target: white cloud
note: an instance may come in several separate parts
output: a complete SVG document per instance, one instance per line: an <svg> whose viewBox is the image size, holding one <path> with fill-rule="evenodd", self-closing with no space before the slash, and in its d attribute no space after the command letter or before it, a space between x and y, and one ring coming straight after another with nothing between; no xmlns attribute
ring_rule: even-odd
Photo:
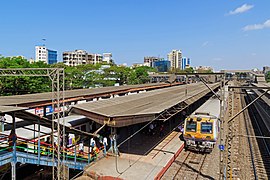
<svg viewBox="0 0 270 180"><path fill-rule="evenodd" d="M209 43L209 41L205 41L202 45L202 47L204 47L208 45Z"/></svg>
<svg viewBox="0 0 270 180"><path fill-rule="evenodd" d="M261 24L258 24L248 25L243 28L244 31L257 30L263 29L266 28L270 28L270 19L268 19L268 20Z"/></svg>
<svg viewBox="0 0 270 180"><path fill-rule="evenodd" d="M233 15L246 12L247 11L253 8L255 6L253 5L243 4L242 6L237 8L234 10L229 12L229 15Z"/></svg>

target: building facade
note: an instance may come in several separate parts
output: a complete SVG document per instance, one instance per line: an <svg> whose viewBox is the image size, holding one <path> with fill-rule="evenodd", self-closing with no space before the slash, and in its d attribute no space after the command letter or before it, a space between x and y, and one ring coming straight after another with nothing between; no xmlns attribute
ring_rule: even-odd
<svg viewBox="0 0 270 180"><path fill-rule="evenodd" d="M185 70L183 69L190 67L190 58L184 57L182 59L181 65L181 69Z"/></svg>
<svg viewBox="0 0 270 180"><path fill-rule="evenodd" d="M171 68L172 69L182 69L182 54L181 50L172 50L168 55L168 57L167 55L169 62L170 60Z"/></svg>
<svg viewBox="0 0 270 180"><path fill-rule="evenodd" d="M198 66L194 68L195 72L199 73L212 72L213 72L213 68L209 66Z"/></svg>
<svg viewBox="0 0 270 180"><path fill-rule="evenodd" d="M155 62L161 60L159 57L151 56L147 56L145 57L144 58L144 66L153 67L154 63Z"/></svg>
<svg viewBox="0 0 270 180"><path fill-rule="evenodd" d="M103 62L103 56L100 54L89 53L84 50L74 50L76 51L71 51L63 52L63 63L66 65L70 66L74 66L86 64L98 64Z"/></svg>
<svg viewBox="0 0 270 180"><path fill-rule="evenodd" d="M76 51L71 51L63 52L63 63L66 65L71 66L75 66L85 64L87 63L88 55L86 51L82 50L74 50Z"/></svg>
<svg viewBox="0 0 270 180"><path fill-rule="evenodd" d="M113 63L112 57L112 53L103 53L103 62L109 63L107 64Z"/></svg>
<svg viewBox="0 0 270 180"><path fill-rule="evenodd" d="M48 64L53 64L57 63L57 51L47 49Z"/></svg>
<svg viewBox="0 0 270 180"><path fill-rule="evenodd" d="M160 72L168 72L169 71L171 67L170 66L170 61L166 60L159 60L161 61L156 61L153 63L153 67L157 69L159 73Z"/></svg>
<svg viewBox="0 0 270 180"><path fill-rule="evenodd" d="M35 60L36 62L41 61L45 62L43 63L48 63L47 60L47 48L44 46L35 46Z"/></svg>
<svg viewBox="0 0 270 180"><path fill-rule="evenodd" d="M52 64L57 63L57 51L48 49L44 46L35 46L35 62L41 61L48 64Z"/></svg>

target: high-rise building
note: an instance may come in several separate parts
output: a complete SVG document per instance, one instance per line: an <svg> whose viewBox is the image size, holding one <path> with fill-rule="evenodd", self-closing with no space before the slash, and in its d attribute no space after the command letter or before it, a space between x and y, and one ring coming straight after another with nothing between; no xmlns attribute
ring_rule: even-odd
<svg viewBox="0 0 270 180"><path fill-rule="evenodd" d="M153 67L154 63L155 62L161 60L161 58L153 56L148 56L144 57L144 65L146 66Z"/></svg>
<svg viewBox="0 0 270 180"><path fill-rule="evenodd" d="M168 59L171 63L171 68L174 69L182 69L181 64L182 66L182 54L181 50L172 50L168 55Z"/></svg>
<svg viewBox="0 0 270 180"><path fill-rule="evenodd" d="M51 50L47 49L48 64L53 64L57 63L57 51L53 50Z"/></svg>
<svg viewBox="0 0 270 180"><path fill-rule="evenodd" d="M184 68L190 67L190 58L184 57L182 58L181 69L186 69Z"/></svg>
<svg viewBox="0 0 270 180"><path fill-rule="evenodd" d="M35 58L36 56L35 60L36 62L39 61L43 61L44 63L51 64L57 63L57 51L51 50L46 48L46 46L42 45L44 46L35 46Z"/></svg>
<svg viewBox="0 0 270 180"><path fill-rule="evenodd" d="M168 72L170 69L170 61L166 60L159 60L161 61L157 61L153 62L153 67L157 69L159 73L160 72Z"/></svg>

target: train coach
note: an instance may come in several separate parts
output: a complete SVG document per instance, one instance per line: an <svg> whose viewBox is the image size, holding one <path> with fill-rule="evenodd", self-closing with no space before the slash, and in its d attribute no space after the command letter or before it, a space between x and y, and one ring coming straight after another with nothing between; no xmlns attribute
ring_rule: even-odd
<svg viewBox="0 0 270 180"><path fill-rule="evenodd" d="M185 119L184 126L183 136L185 145L185 149L189 149L197 151L206 152L211 152L213 149L217 140L219 132L219 127L220 121L219 123L220 104L219 100L213 96L208 100L194 112L188 117Z"/></svg>

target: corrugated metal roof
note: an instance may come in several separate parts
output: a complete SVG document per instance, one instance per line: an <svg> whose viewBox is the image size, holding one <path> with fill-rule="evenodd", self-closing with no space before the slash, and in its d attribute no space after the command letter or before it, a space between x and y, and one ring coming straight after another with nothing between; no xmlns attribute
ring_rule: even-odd
<svg viewBox="0 0 270 180"><path fill-rule="evenodd" d="M162 89L154 90L154 91L136 94L123 97L118 97L113 99L109 99L100 101L92 102L76 105L72 108L71 113L74 109L78 109L93 113L107 117L115 117L130 116L143 115L158 114L167 109L179 103L188 99L190 102L188 103L193 103L195 101L191 99L196 95L203 96L205 94L200 95L201 92L209 92L208 88L204 84L200 83L194 84L188 84L188 94L186 98L185 94L185 90L186 86L178 86ZM217 86L217 84L211 84L210 87Z"/></svg>
<svg viewBox="0 0 270 180"><path fill-rule="evenodd" d="M2 113L13 112L28 109L26 108L19 107L9 106L0 106L0 113Z"/></svg>
<svg viewBox="0 0 270 180"><path fill-rule="evenodd" d="M150 84L133 85L121 86L115 86L98 88L90 89L83 89L71 90L65 91L65 98L70 98L84 96L89 96L97 94L110 93L117 91L121 91L126 90L133 88L140 88L150 86L156 86L161 85L166 83L152 83ZM51 101L52 97L52 92L47 92L49 93L44 93L28 94L24 95L6 96L0 96L0 105L14 105L30 103L34 103L46 101Z"/></svg>

